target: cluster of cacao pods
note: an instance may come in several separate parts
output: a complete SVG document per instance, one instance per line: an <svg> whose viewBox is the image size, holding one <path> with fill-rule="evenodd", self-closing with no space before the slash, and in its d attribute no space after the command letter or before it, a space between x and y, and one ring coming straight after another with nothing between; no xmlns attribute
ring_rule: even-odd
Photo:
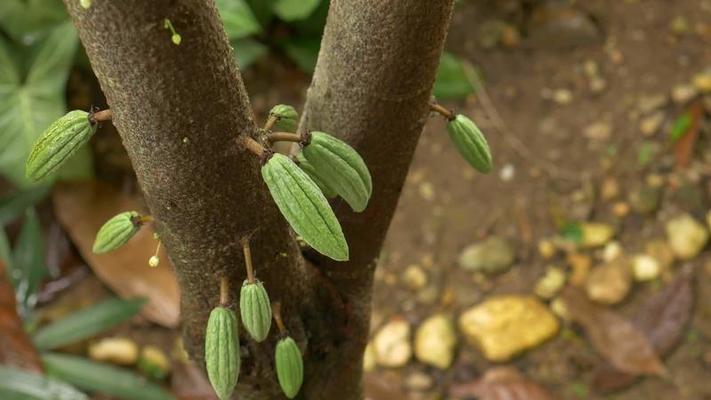
<svg viewBox="0 0 711 400"><path fill-rule="evenodd" d="M322 132L310 132L300 144L301 148L295 156L295 161L288 157L278 153L271 155L262 167L262 176L279 210L297 234L315 250L337 261L345 261L349 259L348 245L340 225L327 199L339 196L344 199L354 212L360 212L365 209L372 194L372 180L368 169L363 159L351 146L329 134ZM294 132L298 125L298 114L293 107L286 105L276 105L270 112L270 118L276 118L275 128Z"/></svg>

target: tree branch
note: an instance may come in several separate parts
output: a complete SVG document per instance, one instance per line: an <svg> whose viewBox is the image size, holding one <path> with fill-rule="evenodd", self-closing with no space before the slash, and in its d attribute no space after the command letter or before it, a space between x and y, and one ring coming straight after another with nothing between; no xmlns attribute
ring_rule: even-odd
<svg viewBox="0 0 711 400"><path fill-rule="evenodd" d="M332 0L315 74L308 95L300 131L320 130L339 136L353 146L363 157L373 176L374 189L369 205L363 213L353 213L343 201L333 203L349 244L351 258L348 263L336 263L319 256L316 261L344 297L351 311L349 315L350 336L327 361L318 366L330 369L330 380L341 385L320 386L306 381L308 398L342 398L343 393L358 392L361 372L359 361L346 366L341 360L362 359L362 352L367 340L370 314L370 295L375 264L399 197L419 137L429 112L429 100L452 9L452 0L430 1L413 0L387 1L374 0L360 1ZM311 371L316 374L327 372Z"/></svg>
<svg viewBox="0 0 711 400"><path fill-rule="evenodd" d="M157 229L174 265L181 291L181 312L187 349L196 360L202 360L205 328L210 309L220 303L219 277L225 275L231 283L231 299L237 299L245 273L240 237L256 230L252 238L254 264L267 289L284 304L289 330L302 334L297 340L304 340L300 317L311 298L311 291L297 244L262 182L259 159L235 142L239 135L255 136L257 131L249 101L227 38L213 2L186 0L146 0L94 1L90 9L83 9L76 0L64 0L113 113L113 120L127 150ZM256 356L250 355L243 360L240 382L257 384L267 398L281 398L269 365L255 365ZM181 36L181 44L176 46L163 28L164 18L169 18ZM266 354L272 351L273 341L249 347Z"/></svg>

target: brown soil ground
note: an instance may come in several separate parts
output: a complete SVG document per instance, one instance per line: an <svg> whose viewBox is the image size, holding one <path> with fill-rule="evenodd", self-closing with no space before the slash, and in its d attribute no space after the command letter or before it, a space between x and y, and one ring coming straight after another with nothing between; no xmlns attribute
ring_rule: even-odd
<svg viewBox="0 0 711 400"><path fill-rule="evenodd" d="M447 49L482 68L487 95L508 128L504 131L495 130L491 107L474 98L470 102L449 105L474 117L490 139L497 169L489 176L473 174L448 141L441 119L433 117L424 132L388 237L376 285L373 330L392 315L402 314L416 326L426 316L441 310L456 313L495 293L529 293L546 266L564 260L543 261L536 251L536 242L557 232L552 216L561 211L568 218L611 222L620 227L618 238L625 250L641 250L647 238L662 236L665 215L684 210L702 218L708 207L708 177L698 164L674 174L692 194L688 196L675 190L666 194L658 215L645 218L633 212L621 219L614 216L611 202L601 201L598 193L603 179L613 177L621 186L621 201L651 173L670 174L673 166L669 150L663 150L654 162L641 167L637 155L644 142L663 144L665 133L644 137L638 128L639 100L657 95L667 96L675 86L690 82L693 75L711 66L711 39L708 32L711 13L709 2L695 0L661 1L607 1L579 2L579 9L599 30L589 43L564 49L550 49L567 40L550 35L540 44L527 40L537 34L527 15L509 2L466 2L457 9ZM595 393L588 382L591 363L598 358L587 342L566 340L563 334L510 363L563 399L711 399L711 365L703 360L711 349L711 337L697 334L705 322L697 315L683 344L664 361L670 373L668 379L647 378L621 393L605 396ZM459 253L466 246L493 232L516 241L518 260L510 271L490 279L474 276L456 266ZM411 362L400 374L423 371L436 377L436 387L427 393L412 393L411 398L437 398L437 391L445 396L448 383L474 379L491 365L467 344L461 344L454 368L442 373ZM482 47L479 27L493 19L509 22L522 34L522 41L512 46L499 45L489 49ZM402 271L411 264L423 266L430 276L427 289L437 293L413 293L401 283ZM655 289L639 284L619 310L625 315ZM603 90L591 91L584 67L594 61L607 85ZM584 133L586 127L601 120L611 128L610 138L590 139ZM670 25L676 16L684 19L695 33L675 35ZM568 90L573 97L567 105L546 98L546 91ZM667 121L674 119L681 107L669 101L662 109ZM523 143L528 152L517 152L511 145L512 137ZM515 171L511 180L502 180L501 171L512 167Z"/></svg>

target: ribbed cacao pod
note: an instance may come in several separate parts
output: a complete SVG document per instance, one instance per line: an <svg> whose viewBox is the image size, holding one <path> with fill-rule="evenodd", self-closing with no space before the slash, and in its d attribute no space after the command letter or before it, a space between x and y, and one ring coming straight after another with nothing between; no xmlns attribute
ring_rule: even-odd
<svg viewBox="0 0 711 400"><path fill-rule="evenodd" d="M292 132L296 132L299 120L299 114L293 107L289 105L280 104L273 107L270 111L270 115L279 118L271 130L277 131Z"/></svg>
<svg viewBox="0 0 711 400"><path fill-rule="evenodd" d="M107 221L100 229L96 236L93 246L93 252L97 254L105 253L116 249L122 246L136 234L140 228L140 215L134 211L128 211L116 215Z"/></svg>
<svg viewBox="0 0 711 400"><path fill-rule="evenodd" d="M237 328L237 320L233 311L224 307L220 306L214 308L210 314L207 325L205 339L205 358L206 368L209 380L218 397L222 400L228 400L232 393L237 382L240 369L239 340Z"/></svg>
<svg viewBox="0 0 711 400"><path fill-rule="evenodd" d="M268 335L270 330L272 317L271 306L270 300L267 292L262 283L258 281L251 283L245 280L241 289L240 296L240 312L243 326L254 340L258 342L264 341Z"/></svg>
<svg viewBox="0 0 711 400"><path fill-rule="evenodd" d="M471 119L461 114L447 124L447 128L450 138L459 152L468 163L478 171L484 173L490 172L492 168L492 157L489 146L484 136L480 130Z"/></svg>
<svg viewBox="0 0 711 400"><path fill-rule="evenodd" d="M97 125L90 122L88 113L80 110L74 110L55 121L47 128L34 144L26 161L26 176L32 180L37 181L54 172L96 133Z"/></svg>
<svg viewBox="0 0 711 400"><path fill-rule="evenodd" d="M312 179L323 193L325 197L329 198L333 198L337 196L337 193L331 188L326 185L317 175L315 167L307 160L306 160L301 152L299 152L296 157L296 162L299 167Z"/></svg>
<svg viewBox="0 0 711 400"><path fill-rule="evenodd" d="M349 257L347 244L339 222L325 197L314 181L289 158L276 152L261 168L262 176L277 206L290 225L298 235L315 250L337 261L346 261Z"/></svg>
<svg viewBox="0 0 711 400"><path fill-rule="evenodd" d="M294 398L299 391L303 381L303 363L302 356L297 344L291 337L287 336L279 341L276 346L275 356L277 377L281 388L285 395L289 398Z"/></svg>
<svg viewBox="0 0 711 400"><path fill-rule="evenodd" d="M327 133L319 132L311 132L310 140L302 150L303 156L314 168L313 174L327 187L334 191L345 200L354 211L360 212L365 209L372 193L372 180L368 169L362 158L351 146Z"/></svg>

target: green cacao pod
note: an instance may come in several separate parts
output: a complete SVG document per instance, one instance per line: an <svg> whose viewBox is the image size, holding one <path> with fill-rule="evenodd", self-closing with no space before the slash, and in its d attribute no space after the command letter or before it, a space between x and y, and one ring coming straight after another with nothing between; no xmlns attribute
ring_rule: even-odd
<svg viewBox="0 0 711 400"><path fill-rule="evenodd" d="M279 341L276 346L275 356L277 377L281 388L285 395L289 398L294 398L299 391L303 381L303 362L301 353L296 343L291 337L287 336Z"/></svg>
<svg viewBox="0 0 711 400"><path fill-rule="evenodd" d="M337 193L333 189L329 187L320 179L316 173L316 169L309 161L305 159L301 152L297 154L296 159L297 164L316 184L323 193L325 197L329 198L333 198L337 196Z"/></svg>
<svg viewBox="0 0 711 400"><path fill-rule="evenodd" d="M272 196L279 209L296 233L315 250L337 261L348 261L348 246L340 225L326 198L313 180L294 163L291 159L284 155L276 153L262 166L261 172Z"/></svg>
<svg viewBox="0 0 711 400"><path fill-rule="evenodd" d="M450 138L459 152L468 163L478 171L484 173L490 172L492 168L492 157L489 146L484 136L480 130L470 118L460 114L455 117L455 119L447 123L447 128Z"/></svg>
<svg viewBox="0 0 711 400"><path fill-rule="evenodd" d="M267 292L262 283L258 281L251 283L245 280L241 289L240 296L240 312L243 326L254 340L261 343L268 335L270 330L272 317L271 306L270 300Z"/></svg>
<svg viewBox="0 0 711 400"><path fill-rule="evenodd" d="M80 110L74 110L55 121L50 125L34 144L26 161L26 176L32 180L37 181L54 172L85 143L89 140L96 131L97 125L90 122L88 113Z"/></svg>
<svg viewBox="0 0 711 400"><path fill-rule="evenodd" d="M368 169L362 158L351 146L329 134L321 132L311 132L310 141L302 150L303 156L314 168L313 173L328 187L334 191L345 200L354 211L360 212L365 209L372 193L372 180Z"/></svg>
<svg viewBox="0 0 711 400"><path fill-rule="evenodd" d="M107 221L100 229L96 236L93 246L93 252L97 254L105 253L117 249L123 245L137 233L141 226L140 219L140 215L134 211L129 211L118 214Z"/></svg>
<svg viewBox="0 0 711 400"><path fill-rule="evenodd" d="M270 111L270 116L278 117L278 119L272 130L279 131L292 132L296 132L298 125L299 119L299 115L297 111L293 107L289 105L280 104L273 107Z"/></svg>
<svg viewBox="0 0 711 400"><path fill-rule="evenodd" d="M205 360L208 377L213 388L220 399L225 400L229 399L237 382L240 369L239 342L236 316L232 310L219 306L212 310L208 320L205 338Z"/></svg>

